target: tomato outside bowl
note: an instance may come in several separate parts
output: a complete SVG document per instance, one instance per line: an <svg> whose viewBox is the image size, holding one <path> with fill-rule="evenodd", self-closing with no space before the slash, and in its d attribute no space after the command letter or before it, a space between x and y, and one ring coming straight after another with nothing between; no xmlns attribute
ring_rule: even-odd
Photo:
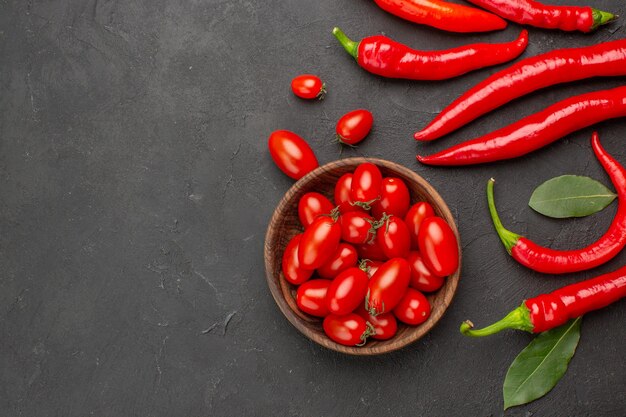
<svg viewBox="0 0 626 417"><path fill-rule="evenodd" d="M348 158L329 163L314 170L296 182L287 192L278 204L269 223L265 239L264 256L267 282L271 293L279 308L292 325L308 338L322 346L345 354L370 356L391 352L405 347L418 340L430 331L439 321L450 304L457 289L461 268L461 250L459 233L453 217L447 205L435 189L423 178L408 168L389 161L373 158ZM284 279L281 266L283 253L289 241L304 230L298 218L298 202L306 192L317 192L327 196L332 202L335 183L344 174L353 172L360 163L369 162L378 166L384 177L397 177L405 181L411 196L411 205L421 200L430 203L436 214L446 220L452 229L459 245L459 267L456 272L446 278L444 285L436 292L426 295L431 305L431 314L427 321L417 326L408 326L398 321L398 333L389 340L375 340L370 337L364 346L345 346L332 341L324 332L322 325L323 319L309 315L299 310L296 303L297 286L292 285Z"/></svg>

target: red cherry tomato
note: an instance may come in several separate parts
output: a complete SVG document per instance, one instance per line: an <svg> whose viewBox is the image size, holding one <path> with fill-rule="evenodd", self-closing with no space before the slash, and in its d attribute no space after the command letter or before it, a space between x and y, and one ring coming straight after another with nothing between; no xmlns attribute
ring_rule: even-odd
<svg viewBox="0 0 626 417"><path fill-rule="evenodd" d="M387 340L393 337L397 332L398 325L395 316L391 313L385 313L374 316L370 315L362 306L354 312L362 317L374 327L374 333L371 337L378 340Z"/></svg>
<svg viewBox="0 0 626 417"><path fill-rule="evenodd" d="M366 303L366 308L370 314L376 315L393 310L400 301L406 292L410 281L410 268L408 263L405 259L399 258L395 258L388 261L378 268L377 272L373 275L369 282Z"/></svg>
<svg viewBox="0 0 626 417"><path fill-rule="evenodd" d="M335 203L339 208L340 213L343 214L356 211L365 212L361 207L352 205L351 202L350 196L353 174L348 173L340 177L335 186L334 195L334 199Z"/></svg>
<svg viewBox="0 0 626 417"><path fill-rule="evenodd" d="M343 316L333 315L326 316L323 322L323 327L326 334L329 338L338 343L349 346L355 346L364 344L367 338L373 334L373 328L368 324L364 318L354 313L351 313Z"/></svg>
<svg viewBox="0 0 626 417"><path fill-rule="evenodd" d="M314 99L316 98L322 100L324 97L326 92L325 85L319 77L311 74L303 74L294 78L291 82L291 88L294 94L299 97L305 99Z"/></svg>
<svg viewBox="0 0 626 417"><path fill-rule="evenodd" d="M367 291L369 279L366 273L357 267L353 267L348 269L335 278L329 287L326 299L328 309L332 314L341 315L347 314L355 310L358 306L363 304Z"/></svg>
<svg viewBox="0 0 626 417"><path fill-rule="evenodd" d="M296 298L297 305L300 310L308 314L318 317L326 317L329 313L327 308L326 299L327 291L331 283L331 280L321 279L315 279L308 281L298 287Z"/></svg>
<svg viewBox="0 0 626 417"><path fill-rule="evenodd" d="M382 249L384 254L389 258L394 258L398 257L405 258L408 256L410 249L410 238L408 229L404 221L397 217L391 216L378 228L376 238L378 244Z"/></svg>
<svg viewBox="0 0 626 417"><path fill-rule="evenodd" d="M301 267L308 269L314 269L318 268L328 261L336 251L340 241L341 235L341 227L339 222L330 217L318 217L305 231L301 239L298 249L298 259Z"/></svg>
<svg viewBox="0 0 626 417"><path fill-rule="evenodd" d="M310 192L303 195L299 201L298 208L298 213L300 221L305 229L320 215L328 215L334 207L330 200L321 194L314 192Z"/></svg>
<svg viewBox="0 0 626 417"><path fill-rule="evenodd" d="M378 261L385 261L389 259L384 253L382 249L379 245L375 239L374 242L359 245L355 245L355 249L356 249L360 259L366 259Z"/></svg>
<svg viewBox="0 0 626 417"><path fill-rule="evenodd" d="M360 268L366 272L370 278L375 274L378 269L384 263L381 261L376 261L369 259L362 259L360 263L359 264L359 268Z"/></svg>
<svg viewBox="0 0 626 417"><path fill-rule="evenodd" d="M411 249L418 249L418 235L420 227L424 219L435 215L433 208L428 202L419 202L411 206L404 219L409 231L411 238Z"/></svg>
<svg viewBox="0 0 626 417"><path fill-rule="evenodd" d="M411 276L410 287L422 292L433 292L441 288L444 282L444 278L436 276L428 269L424 263L420 253L416 251L412 251L407 258L407 260L411 268Z"/></svg>
<svg viewBox="0 0 626 417"><path fill-rule="evenodd" d="M458 268L459 256L457 240L452 230L445 220L439 217L431 217L424 219L421 225L418 236L418 242L419 250L425 264L432 273L441 277L447 276L455 272Z"/></svg>
<svg viewBox="0 0 626 417"><path fill-rule="evenodd" d="M356 169L353 175L351 186L350 198L352 202L358 202L371 203L380 198L380 190L382 182L382 174L376 165L369 163L361 163Z"/></svg>
<svg viewBox="0 0 626 417"><path fill-rule="evenodd" d="M272 158L280 170L293 179L299 179L319 166L317 159L313 151L306 141L294 133L286 130L278 130L271 134L269 140L269 150Z"/></svg>
<svg viewBox="0 0 626 417"><path fill-rule="evenodd" d="M340 216L340 219L342 231L342 240L350 243L361 244L367 243L375 237L375 231L372 224L374 222L374 218L363 212L349 212Z"/></svg>
<svg viewBox="0 0 626 417"><path fill-rule="evenodd" d="M337 139L342 143L350 145L355 145L363 140L370 132L373 122L373 118L372 113L364 109L357 109L346 114L339 119L336 126Z"/></svg>
<svg viewBox="0 0 626 417"><path fill-rule="evenodd" d="M284 277L289 283L296 285L301 284L309 279L313 273L313 270L304 269L300 265L298 258L298 252L299 244L302 237L302 233L293 237L288 244L284 252L282 262L282 269Z"/></svg>
<svg viewBox="0 0 626 417"><path fill-rule="evenodd" d="M358 255L356 249L351 245L344 243L340 243L334 254L327 262L317 269L319 275L324 278L334 278L346 269L356 266L358 262Z"/></svg>
<svg viewBox="0 0 626 417"><path fill-rule="evenodd" d="M398 178L389 177L383 179L381 187L381 199L373 204L372 205L372 215L376 218L381 218L384 213L388 215L393 215L403 219L407 213L410 203L410 196L409 191L404 181Z"/></svg>
<svg viewBox="0 0 626 417"><path fill-rule="evenodd" d="M397 318L399 320L410 325L417 325L422 323L427 320L430 315L431 309L430 304L425 296L420 292L409 287L405 295L396 307L394 308L393 313Z"/></svg>

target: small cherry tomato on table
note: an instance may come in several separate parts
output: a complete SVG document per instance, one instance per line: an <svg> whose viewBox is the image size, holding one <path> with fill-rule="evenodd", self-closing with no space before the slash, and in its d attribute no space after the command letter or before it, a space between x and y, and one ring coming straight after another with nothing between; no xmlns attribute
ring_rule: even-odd
<svg viewBox="0 0 626 417"><path fill-rule="evenodd" d="M304 231L298 247L298 258L300 266L306 269L315 269L320 267L332 257L337 249L341 238L341 228L340 223L331 217L319 217Z"/></svg>
<svg viewBox="0 0 626 417"><path fill-rule="evenodd" d="M396 335L398 326L396 318L391 312L380 314L376 316L373 316L366 311L363 307L361 307L354 311L372 325L374 332L371 337L378 340L387 340Z"/></svg>
<svg viewBox="0 0 626 417"><path fill-rule="evenodd" d="M381 199L372 204L372 215L376 218L382 217L383 213L396 216L403 220L409 209L410 203L410 196L409 191L404 181L398 178L388 177L382 180L380 195Z"/></svg>
<svg viewBox="0 0 626 417"><path fill-rule="evenodd" d="M302 268L300 265L298 257L298 252L299 244L302 237L302 233L292 238L288 244L284 252L282 262L282 269L284 277L289 283L296 285L302 284L312 276L313 270Z"/></svg>
<svg viewBox="0 0 626 417"><path fill-rule="evenodd" d="M299 286L297 291L296 300L297 305L300 310L308 314L318 317L326 317L329 313L327 308L326 299L327 291L331 283L331 280L321 279L312 279Z"/></svg>
<svg viewBox="0 0 626 417"><path fill-rule="evenodd" d="M455 272L458 268L459 257L457 240L452 230L445 220L439 217L428 217L421 224L418 236L418 242L419 250L425 264L432 273L441 277L447 276Z"/></svg>
<svg viewBox="0 0 626 417"><path fill-rule="evenodd" d="M311 74L303 74L294 78L291 82L291 88L294 94L299 97L305 99L316 99L322 100L324 97L326 92L325 85L319 77Z"/></svg>
<svg viewBox="0 0 626 417"><path fill-rule="evenodd" d="M342 231L342 240L350 243L359 244L363 244L372 240L376 235L375 229L373 228L374 218L363 212L348 212L340 216L341 227Z"/></svg>
<svg viewBox="0 0 626 417"><path fill-rule="evenodd" d="M382 182L382 175L377 166L371 163L361 163L355 170L352 178L351 187L350 200L355 203L364 203L364 208L369 209L369 205L373 203L380 198L380 190Z"/></svg>
<svg viewBox="0 0 626 417"><path fill-rule="evenodd" d="M422 292L432 292L436 291L443 286L444 278L433 274L424 263L422 257L418 251L411 251L407 259L408 262L411 268L411 276L410 287Z"/></svg>
<svg viewBox="0 0 626 417"><path fill-rule="evenodd" d="M398 257L405 258L408 256L410 249L410 240L409 231L406 225L402 219L394 216L389 217L385 216L380 221L379 227L376 233L376 240L378 244L382 249L383 253L389 258L394 258Z"/></svg>
<svg viewBox="0 0 626 417"><path fill-rule="evenodd" d="M366 339L374 333L373 327L362 317L354 313L351 313L343 316L333 315L328 315L323 322L323 327L326 334L330 339L338 343L349 346L365 345Z"/></svg>
<svg viewBox="0 0 626 417"><path fill-rule="evenodd" d="M357 267L352 267L342 272L340 275L333 279L327 293L326 300L328 309L332 314L341 315L347 314L355 310L358 306L363 304L367 291L369 279L366 273Z"/></svg>
<svg viewBox="0 0 626 417"><path fill-rule="evenodd" d="M301 223L306 229L319 215L329 215L334 207L330 200L323 195L315 192L310 192L303 195L300 199L298 205L298 215Z"/></svg>
<svg viewBox="0 0 626 417"><path fill-rule="evenodd" d="M419 202L411 206L404 219L409 231L411 238L411 249L418 249L418 235L420 227L424 219L435 215L433 208L428 202Z"/></svg>
<svg viewBox="0 0 626 417"><path fill-rule="evenodd" d="M271 156L278 168L291 178L298 180L319 166L317 159L313 151L306 141L296 134L286 130L279 130L274 132L270 135L268 145Z"/></svg>
<svg viewBox="0 0 626 417"><path fill-rule="evenodd" d="M370 132L373 122L373 118L372 113L364 109L357 109L346 114L339 119L336 126L336 136L339 141L344 144L353 146L362 141Z"/></svg>
<svg viewBox="0 0 626 417"><path fill-rule="evenodd" d="M382 264L371 278L368 285L368 291L365 304L369 314L376 315L393 310L400 301L406 292L410 281L410 267L407 261L401 258L394 258Z"/></svg>
<svg viewBox="0 0 626 417"><path fill-rule="evenodd" d="M430 315L431 309L430 304L425 296L420 292L412 288L409 288L403 298L394 309L393 312L397 319L409 325L417 325L422 323L427 320Z"/></svg>
<svg viewBox="0 0 626 417"><path fill-rule="evenodd" d="M317 269L317 272L321 277L330 279L335 277L348 268L356 266L358 262L358 255L356 250L352 245L345 243L340 243L333 256L325 263Z"/></svg>

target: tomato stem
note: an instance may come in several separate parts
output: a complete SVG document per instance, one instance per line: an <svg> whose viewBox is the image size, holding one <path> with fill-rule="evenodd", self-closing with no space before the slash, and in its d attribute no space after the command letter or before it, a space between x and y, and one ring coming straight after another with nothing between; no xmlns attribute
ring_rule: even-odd
<svg viewBox="0 0 626 417"><path fill-rule="evenodd" d="M460 332L466 336L477 337L482 337L491 335L499 332L505 329L515 329L529 332L533 332L534 327L530 318L530 311L526 305L523 302L522 305L512 311L500 320L482 329L473 329L473 323L468 320L463 322L460 327Z"/></svg>
<svg viewBox="0 0 626 417"><path fill-rule="evenodd" d="M377 332L376 331L373 325L368 321L366 321L366 329L362 335L360 336L361 342L355 346L363 346L367 342L367 338L375 334Z"/></svg>
<svg viewBox="0 0 626 417"><path fill-rule="evenodd" d="M511 249L517 242L521 236L508 230L503 226L498 214L495 206L494 195L494 187L495 179L491 178L488 182L487 188L487 192L488 204L492 220L495 228L498 234L508 253L511 254Z"/></svg>
<svg viewBox="0 0 626 417"><path fill-rule="evenodd" d="M380 196L368 201L361 201L351 202L350 204L353 206L357 206L369 211L370 209L371 211L371 206L372 204L380 199Z"/></svg>
<svg viewBox="0 0 626 417"><path fill-rule="evenodd" d="M348 38L346 34L337 27L335 27L332 32L333 34L341 44L348 53L356 60L358 57L358 47L360 42L356 42Z"/></svg>
<svg viewBox="0 0 626 417"><path fill-rule="evenodd" d="M322 83L322 86L318 94L317 93L317 98L318 100L322 100L324 99L327 92L326 88L326 84L324 83Z"/></svg>

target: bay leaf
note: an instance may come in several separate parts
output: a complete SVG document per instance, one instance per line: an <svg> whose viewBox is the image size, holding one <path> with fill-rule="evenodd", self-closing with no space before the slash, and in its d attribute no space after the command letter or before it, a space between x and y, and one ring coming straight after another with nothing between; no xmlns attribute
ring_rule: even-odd
<svg viewBox="0 0 626 417"><path fill-rule="evenodd" d="M530 198L529 206L543 215L554 218L584 217L602 210L616 198L616 194L601 183L589 177L572 175L563 175L549 180L537 187Z"/></svg>
<svg viewBox="0 0 626 417"><path fill-rule="evenodd" d="M553 388L566 372L569 362L574 354L580 337L580 331L582 316L559 327L540 334L515 358L506 375L503 388L505 410L510 407L527 403L535 400L543 396Z"/></svg>

